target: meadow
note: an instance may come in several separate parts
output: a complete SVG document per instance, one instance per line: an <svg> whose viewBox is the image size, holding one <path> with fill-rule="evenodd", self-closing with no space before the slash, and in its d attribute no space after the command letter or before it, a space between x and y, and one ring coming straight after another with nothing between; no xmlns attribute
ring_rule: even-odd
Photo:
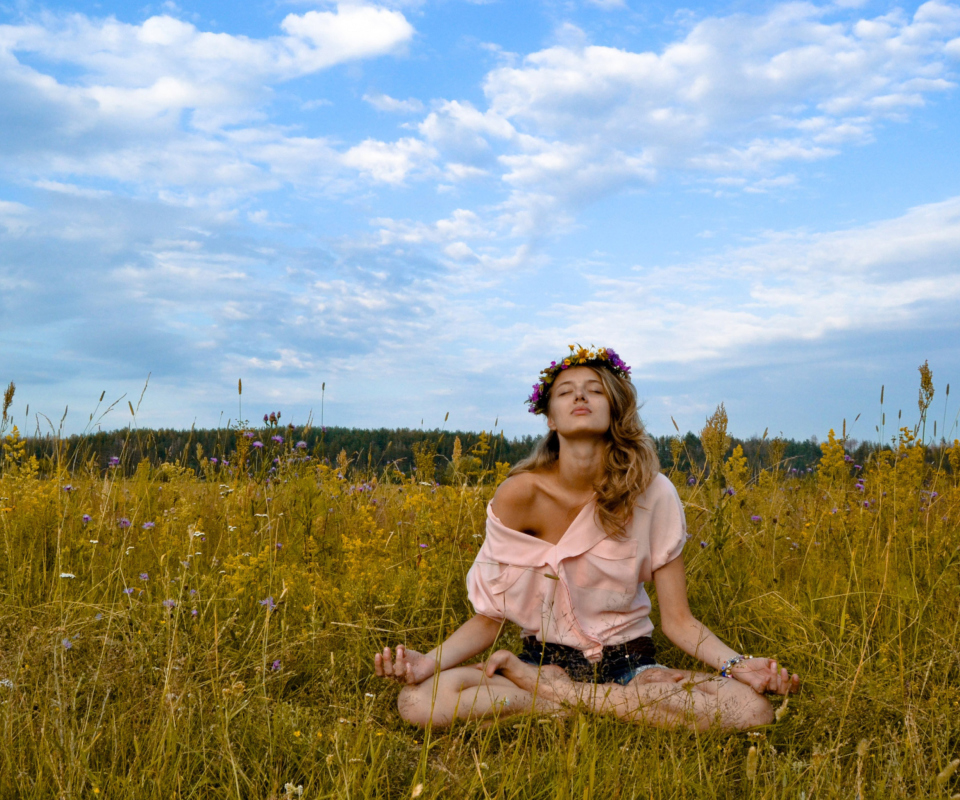
<svg viewBox="0 0 960 800"><path fill-rule="evenodd" d="M471 614L463 580L483 537L486 504L509 466L495 461L485 436L468 452L455 447L444 486L437 483L432 457L408 473L391 466L374 470L345 451L326 459L302 446L303 430L269 422L242 430L235 451L193 454L198 465L131 463L123 446L108 463L67 461L54 440L44 459L29 454L19 431L6 424L0 472L0 797L7 798L826 798L960 797L960 587L960 441L924 442L927 406L921 389L919 422L895 432L858 464L850 456L844 434L828 433L817 468L800 472L784 461L782 441L767 441L757 460L728 445L726 413L719 407L699 435L707 461L692 471L668 471L685 504L690 539L684 552L692 611L723 639L744 652L774 656L802 676L802 691L787 702L776 698L777 722L760 730L742 733L663 731L588 715L510 717L492 726L463 723L445 732L406 727L396 711L397 688L373 676L373 654L387 644L429 649ZM696 663L656 633L662 663L690 668ZM516 647L519 635L510 629L500 643Z"/></svg>

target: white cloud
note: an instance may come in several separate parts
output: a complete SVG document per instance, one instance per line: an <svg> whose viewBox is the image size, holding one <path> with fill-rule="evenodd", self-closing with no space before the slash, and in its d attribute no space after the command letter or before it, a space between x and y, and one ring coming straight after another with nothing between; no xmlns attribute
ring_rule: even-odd
<svg viewBox="0 0 960 800"><path fill-rule="evenodd" d="M425 169L436 155L436 150L416 138L404 138L392 143L369 139L349 149L341 158L344 164L355 169L375 181L391 184L400 184L413 172Z"/></svg>
<svg viewBox="0 0 960 800"><path fill-rule="evenodd" d="M423 103L415 98L410 98L406 100L400 100L385 94L363 94L363 100L375 108L380 111L392 113L407 113L405 114L417 113L423 110Z"/></svg>
<svg viewBox="0 0 960 800"><path fill-rule="evenodd" d="M0 156L4 156L4 171L22 179L62 181L64 176L88 176L134 184L167 196L202 193L213 203L276 188L284 182L329 185L343 169L340 155L325 138L300 136L263 122L274 84L339 64L399 52L412 38L414 30L401 12L360 3L341 3L333 10L290 14L281 22L282 34L259 39L204 31L189 23L169 16L154 16L137 25L76 14L59 17L46 15L27 25L0 25L0 96L6 112L0 116ZM62 66L70 78L55 78Z"/></svg>
<svg viewBox="0 0 960 800"><path fill-rule="evenodd" d="M767 348L778 342L813 342L829 335L866 336L873 332L916 329L952 318L960 299L960 198L914 208L902 216L860 227L824 233L769 233L761 243L730 250L709 260L644 271L634 279L593 276L594 295L583 302L555 306L551 313L578 323L553 333L554 337L594 336L623 342L623 350L643 355L636 359L643 369L658 369L657 364L755 363L770 356Z"/></svg>
<svg viewBox="0 0 960 800"><path fill-rule="evenodd" d="M32 225L29 217L31 210L28 206L20 203L0 200L0 224L9 234L16 235L24 233Z"/></svg>

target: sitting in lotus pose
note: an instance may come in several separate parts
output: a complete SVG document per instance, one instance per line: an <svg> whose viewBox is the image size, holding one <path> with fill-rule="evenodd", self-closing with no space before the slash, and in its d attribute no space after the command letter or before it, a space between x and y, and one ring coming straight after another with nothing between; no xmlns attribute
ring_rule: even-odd
<svg viewBox="0 0 960 800"><path fill-rule="evenodd" d="M701 730L713 725L739 730L772 722L773 711L763 692L784 694L797 690L800 680L769 658L753 658L733 651L693 616L688 605L682 551L687 537L683 509L673 484L660 472L655 449L639 418L635 391L628 368L612 349L571 349L571 355L545 368L528 402L531 412L545 415L549 431L529 457L514 467L487 508L486 538L467 576L468 596L477 613L434 650L423 655L402 645L375 655L375 674L403 684L397 704L403 719L418 725L447 726L457 719L485 719L530 711L562 713L576 705L631 721L666 727L683 726ZM710 674L671 669L658 665L651 633L650 602L643 583L652 580L655 584L663 633L678 647L720 673ZM485 663L459 666L494 644L507 620L522 627L523 645L519 655L499 649Z"/></svg>

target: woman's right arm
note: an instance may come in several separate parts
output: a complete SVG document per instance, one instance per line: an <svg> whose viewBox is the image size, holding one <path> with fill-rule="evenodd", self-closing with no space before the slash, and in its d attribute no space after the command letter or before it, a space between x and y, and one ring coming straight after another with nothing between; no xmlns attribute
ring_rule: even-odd
<svg viewBox="0 0 960 800"><path fill-rule="evenodd" d="M392 679L407 685L418 684L431 677L437 672L454 667L486 650L496 641L503 627L503 622L483 615L477 614L458 628L438 647L425 654L409 649L402 645L397 646L395 656L388 647L375 656L375 671L378 676Z"/></svg>

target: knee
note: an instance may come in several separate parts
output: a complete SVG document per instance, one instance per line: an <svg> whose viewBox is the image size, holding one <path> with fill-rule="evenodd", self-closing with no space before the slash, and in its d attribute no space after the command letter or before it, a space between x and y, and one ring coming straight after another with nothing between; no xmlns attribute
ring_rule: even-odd
<svg viewBox="0 0 960 800"><path fill-rule="evenodd" d="M738 697L740 708L733 725L738 729L747 729L771 724L775 718L774 710L771 704L764 696L759 694L748 687L744 687L748 690L743 693L742 699Z"/></svg>
<svg viewBox="0 0 960 800"><path fill-rule="evenodd" d="M401 689L398 699L397 705L400 716L407 723L421 728L431 724L435 727L442 727L448 725L450 721L442 718L442 714L438 714L435 707L431 683L425 685L405 686Z"/></svg>

